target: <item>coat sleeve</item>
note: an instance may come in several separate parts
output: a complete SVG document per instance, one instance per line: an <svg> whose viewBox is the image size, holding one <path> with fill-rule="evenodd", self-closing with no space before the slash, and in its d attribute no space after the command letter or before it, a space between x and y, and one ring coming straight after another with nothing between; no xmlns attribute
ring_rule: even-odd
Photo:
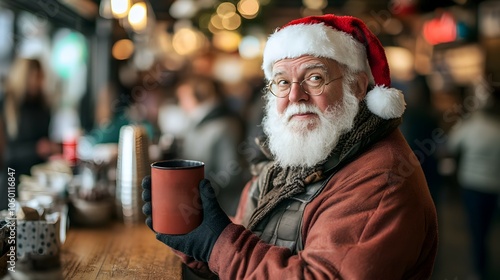
<svg viewBox="0 0 500 280"><path fill-rule="evenodd" d="M404 184L411 179L380 170L364 171L362 175L354 176L348 181L330 182L327 190L307 206L302 229L304 240L304 250L294 255L286 248L266 244L251 232L242 226L231 224L223 232L215 244L209 263L210 268L222 279L424 279L429 277L432 267L425 267L425 264L433 263L435 249L437 229L433 228L435 216L427 210L432 208L424 191L414 189L420 182ZM428 262L423 261L420 267L419 263L428 257L433 259Z"/></svg>
<svg viewBox="0 0 500 280"><path fill-rule="evenodd" d="M197 261L193 258L182 253L183 252L177 251L172 249L174 252L188 268L192 270L194 274L195 274L202 278L207 279L212 279L216 278L215 274L210 270L207 264L203 262ZM247 204L248 192L251 186L252 180L246 184L246 185L240 199L240 203L235 217L230 217L233 223L240 224L243 219L244 210Z"/></svg>

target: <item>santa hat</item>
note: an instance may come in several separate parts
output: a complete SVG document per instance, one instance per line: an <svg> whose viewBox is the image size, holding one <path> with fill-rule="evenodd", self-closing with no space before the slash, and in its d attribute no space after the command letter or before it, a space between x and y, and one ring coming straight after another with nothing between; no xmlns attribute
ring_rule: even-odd
<svg viewBox="0 0 500 280"><path fill-rule="evenodd" d="M330 14L321 16L312 16L294 20L275 31L268 39L264 52L262 66L266 79L271 80L273 64L279 60L287 58L296 58L304 55L308 55L333 59L355 71L364 71L368 74L370 81L374 86L367 94L365 100L370 111L381 118L388 119L401 117L405 109L405 101L401 91L390 87L391 82L389 69L384 49L377 37L373 34L361 20L350 16L338 16Z"/></svg>

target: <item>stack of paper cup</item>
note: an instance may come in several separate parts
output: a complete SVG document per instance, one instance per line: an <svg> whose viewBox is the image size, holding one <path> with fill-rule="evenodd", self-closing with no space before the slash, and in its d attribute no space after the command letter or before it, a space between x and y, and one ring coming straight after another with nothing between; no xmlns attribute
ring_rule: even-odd
<svg viewBox="0 0 500 280"><path fill-rule="evenodd" d="M141 181L145 176L150 174L148 150L149 141L144 127L137 125L125 125L120 130L120 135L118 151L116 193L116 201L118 213L118 218L122 218L124 223L128 224L137 223L143 223L145 218L142 212L143 202L141 196L142 191L141 186Z"/></svg>

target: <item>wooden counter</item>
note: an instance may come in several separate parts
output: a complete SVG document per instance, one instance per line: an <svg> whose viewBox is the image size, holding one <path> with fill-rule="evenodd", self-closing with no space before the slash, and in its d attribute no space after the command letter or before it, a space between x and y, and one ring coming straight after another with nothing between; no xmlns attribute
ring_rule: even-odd
<svg viewBox="0 0 500 280"><path fill-rule="evenodd" d="M128 226L116 223L106 228L97 229L77 228L70 228L67 238L62 248L61 260L62 264L63 279L181 279L181 263L179 258L165 245L156 239L154 233L144 224Z"/></svg>
<svg viewBox="0 0 500 280"><path fill-rule="evenodd" d="M61 262L61 270L49 272L25 272L17 271L0 279L121 279L182 279L182 268L180 260L168 247L156 239L154 233L144 224L128 226L117 222L102 228L70 228L65 242L62 247L60 258ZM37 278L32 278L35 274Z"/></svg>

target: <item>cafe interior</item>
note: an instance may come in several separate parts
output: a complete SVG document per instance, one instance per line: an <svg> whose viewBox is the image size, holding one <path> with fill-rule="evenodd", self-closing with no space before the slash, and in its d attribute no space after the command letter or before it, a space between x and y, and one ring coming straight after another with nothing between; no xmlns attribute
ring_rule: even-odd
<svg viewBox="0 0 500 280"><path fill-rule="evenodd" d="M155 238L154 234L144 223L140 185L143 177L150 174L150 164L157 161L198 155L182 153L190 123L185 108L191 102L179 95L176 84L189 77L207 77L215 83L219 98L242 123L240 146L231 147L242 159L237 177L241 186L249 179L255 138L260 132L263 110L262 96L265 83L262 68L262 53L268 36L277 28L293 19L305 16L326 14L351 15L362 19L383 44L390 67L393 87L403 90L408 107L435 118L434 131L443 132L434 138L419 138L417 130L427 129L426 123L413 120L407 139L421 162L435 160L435 165L427 179L437 209L439 225L439 248L432 279L473 279L472 266L473 260L460 187L456 179L457 159L446 150L446 135L462 120L488 104L491 85L500 81L500 1L489 0L157 0L0 0L0 104L2 108L0 132L1 181L11 183L2 188L0 209L4 220L17 216L17 254L14 273L9 267L8 224L2 223L0 279L187 279L185 268L178 257ZM11 101L6 94L6 84L27 83L28 63L38 62L38 87L43 96L37 104L48 109L16 122L15 115L23 112L15 98ZM496 208L487 243L490 259L488 279L500 279L500 208ZM46 129L44 145L32 139L31 146L16 146L16 137L34 135ZM21 156L36 147L44 150L44 159L36 161ZM232 212L237 199L226 207ZM15 204L8 199L15 196Z"/></svg>

